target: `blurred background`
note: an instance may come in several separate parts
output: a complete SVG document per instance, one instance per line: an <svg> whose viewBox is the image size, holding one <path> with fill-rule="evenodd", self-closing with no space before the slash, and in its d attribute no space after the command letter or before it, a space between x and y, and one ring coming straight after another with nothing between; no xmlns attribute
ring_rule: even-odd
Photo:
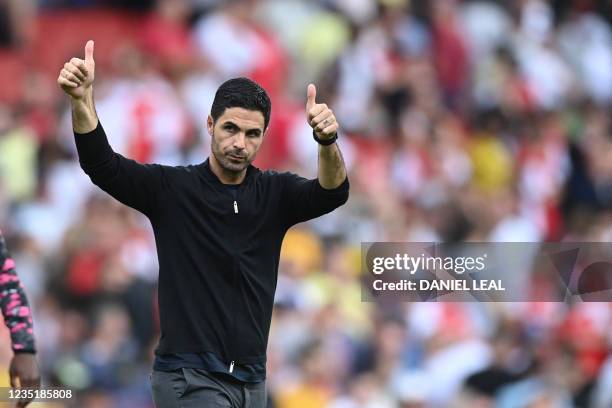
<svg viewBox="0 0 612 408"><path fill-rule="evenodd" d="M75 153L67 100L54 82L64 62L74 56L82 57L86 39L96 40L96 107L115 150L139 161L172 164L201 163L208 155L210 141L204 126L217 85L231 77L248 76L267 88L273 103L271 127L256 164L261 167L290 170L307 177L316 177L317 149L305 120L306 85L311 81L318 85L318 99L331 105L343 129L340 144L350 171L351 197L346 205L326 217L292 228L284 242L268 356L268 390L271 408L499 407L506 408L612 407L612 307L606 303L410 303L378 304L362 302L359 275L361 241L610 241L612 237L612 0L501 1L417 0L124 0L0 0L0 222L32 305L44 387L69 387L79 394L70 407L152 407L148 377L158 334L156 300L157 260L151 228L144 216L115 202L92 185L79 167ZM0 382L8 386L9 334L0 332ZM37 403L32 406L59 407L70 405Z"/></svg>

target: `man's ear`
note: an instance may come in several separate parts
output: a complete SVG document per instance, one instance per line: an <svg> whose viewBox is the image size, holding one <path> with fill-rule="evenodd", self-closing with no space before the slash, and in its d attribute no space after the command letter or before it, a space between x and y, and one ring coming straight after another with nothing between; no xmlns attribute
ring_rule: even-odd
<svg viewBox="0 0 612 408"><path fill-rule="evenodd" d="M208 115L207 120L207 127L209 135L212 137L214 136L214 121L211 115Z"/></svg>

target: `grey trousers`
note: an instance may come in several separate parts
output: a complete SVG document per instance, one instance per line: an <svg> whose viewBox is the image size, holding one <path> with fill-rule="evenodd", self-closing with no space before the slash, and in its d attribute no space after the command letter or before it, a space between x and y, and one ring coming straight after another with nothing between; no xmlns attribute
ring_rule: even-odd
<svg viewBox="0 0 612 408"><path fill-rule="evenodd" d="M225 379L217 375L201 369L183 368L172 372L153 371L150 377L154 403L157 408L200 408L204 407L219 408L265 408L267 404L265 382L245 384Z"/></svg>

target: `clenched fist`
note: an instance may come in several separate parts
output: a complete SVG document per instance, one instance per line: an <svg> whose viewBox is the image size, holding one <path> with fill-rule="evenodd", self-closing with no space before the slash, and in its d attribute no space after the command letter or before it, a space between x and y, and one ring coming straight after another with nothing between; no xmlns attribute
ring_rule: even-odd
<svg viewBox="0 0 612 408"><path fill-rule="evenodd" d="M94 42L90 40L86 43L85 50L85 59L73 58L68 62L66 62L58 77L57 82L60 87L69 95L75 99L82 99L90 89L94 80L95 63L93 58L94 48Z"/></svg>
<svg viewBox="0 0 612 408"><path fill-rule="evenodd" d="M315 132L318 138L323 140L330 139L335 135L338 130L339 126L331 109L325 104L317 104L315 100L316 98L316 86L309 83L307 93L307 100L306 109L308 122Z"/></svg>

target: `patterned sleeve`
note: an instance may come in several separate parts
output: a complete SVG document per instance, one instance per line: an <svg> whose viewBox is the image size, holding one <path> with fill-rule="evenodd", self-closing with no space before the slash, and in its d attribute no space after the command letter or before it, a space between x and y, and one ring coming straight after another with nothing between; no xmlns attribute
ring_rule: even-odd
<svg viewBox="0 0 612 408"><path fill-rule="evenodd" d="M4 238L0 231L0 306L4 319L6 325L10 331L13 352L36 352L33 331L33 324L30 307L22 285L16 272L15 267L15 262L9 255Z"/></svg>

